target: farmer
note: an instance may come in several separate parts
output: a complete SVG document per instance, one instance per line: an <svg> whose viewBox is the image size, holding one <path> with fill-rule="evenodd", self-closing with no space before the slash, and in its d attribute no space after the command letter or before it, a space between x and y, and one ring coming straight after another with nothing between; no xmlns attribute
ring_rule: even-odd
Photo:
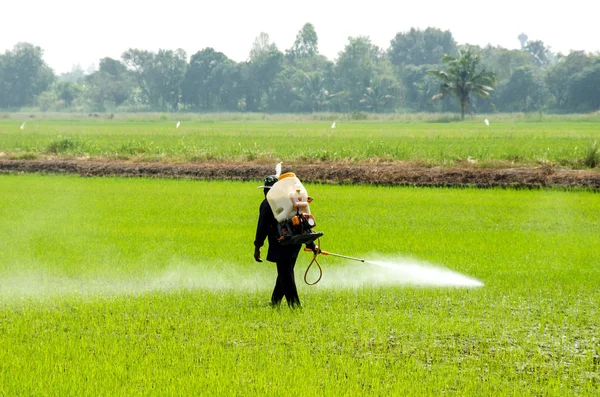
<svg viewBox="0 0 600 397"><path fill-rule="evenodd" d="M294 271L295 264L302 244L296 244L282 245L277 240L277 223L266 197L269 190L278 180L277 176L272 175L264 178L264 185L259 187L264 188L264 192L265 198L260 205L259 216L254 244L255 248L254 255L254 259L258 262L262 262L260 250L264 243L264 239L268 237L268 250L266 259L271 262L276 262L278 275L271 299L270 305L278 308L284 296L285 296L288 306L294 308L301 307L295 282ZM305 245L316 253L318 247L312 242Z"/></svg>

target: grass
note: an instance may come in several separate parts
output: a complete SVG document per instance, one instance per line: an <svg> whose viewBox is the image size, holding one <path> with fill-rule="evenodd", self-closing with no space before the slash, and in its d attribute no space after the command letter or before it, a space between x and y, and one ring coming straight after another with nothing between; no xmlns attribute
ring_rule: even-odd
<svg viewBox="0 0 600 397"><path fill-rule="evenodd" d="M360 122L338 120L336 129L330 129L331 121L288 121L283 115L280 119L225 121L206 117L182 122L181 127L176 129L174 120L154 119L139 116L130 120L123 118L92 120L75 118L59 119L33 119L27 122L24 130L20 130L21 120L0 118L0 153L3 158L27 159L60 158L113 159L140 161L193 162L206 161L251 161L271 163L282 159L289 162L324 162L337 161L353 163L406 161L425 166L448 166L463 165L484 167L497 166L528 166L551 165L570 168L585 168L589 142L598 139L598 122L591 116L581 121L571 118L557 119L532 123L521 119L501 121L493 119L489 129L480 121L452 123L370 121Z"/></svg>
<svg viewBox="0 0 600 397"><path fill-rule="evenodd" d="M600 162L600 148L598 147L598 143L599 142L595 141L588 147L585 157L584 162L585 166L589 167L590 168L595 168Z"/></svg>
<svg viewBox="0 0 600 397"><path fill-rule="evenodd" d="M370 258L412 258L444 266L479 279L486 285L479 289L423 288L375 284L352 288L341 282L378 271L368 265L324 257L324 283L312 288L299 283L303 311L273 310L265 307L275 278L274 265L252 261L252 243L261 193L256 183L131 179L87 179L69 176L0 175L0 302L0 395L217 395L341 395L595 395L600 384L599 310L600 204L597 193L581 191L443 189L307 185L315 200L311 207L324 236L323 247L333 252ZM301 255L297 267L298 280L310 257Z"/></svg>

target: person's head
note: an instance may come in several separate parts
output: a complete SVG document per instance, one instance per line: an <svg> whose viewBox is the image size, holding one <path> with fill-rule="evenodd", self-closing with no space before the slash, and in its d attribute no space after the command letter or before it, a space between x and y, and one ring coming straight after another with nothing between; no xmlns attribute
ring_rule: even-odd
<svg viewBox="0 0 600 397"><path fill-rule="evenodd" d="M262 186L259 186L259 188L263 188L265 196L266 196L269 191L274 184L278 181L278 179L276 175L270 175L266 177L265 178Z"/></svg>

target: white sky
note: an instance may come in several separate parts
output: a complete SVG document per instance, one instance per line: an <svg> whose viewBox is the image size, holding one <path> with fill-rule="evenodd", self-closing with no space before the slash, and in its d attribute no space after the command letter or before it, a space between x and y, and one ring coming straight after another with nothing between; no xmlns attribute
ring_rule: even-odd
<svg viewBox="0 0 600 397"><path fill-rule="evenodd" d="M462 0L395 1L373 0L356 2L335 0L307 0L290 2L283 0L226 0L196 1L174 0L157 2L136 0L105 0L98 2L79 0L5 0L1 7L0 52L10 49L18 42L30 42L43 48L45 61L58 73L69 71L73 65L80 64L85 69L106 56L118 59L129 48L152 50L184 48L189 56L206 47L212 47L236 61L246 60L255 37L261 32L266 32L282 51L290 47L303 24L309 22L314 25L319 38L319 51L333 61L343 49L349 36L368 35L374 44L386 49L397 32L404 32L414 27L423 29L430 26L451 31L459 44L498 45L508 48L519 48L517 36L523 31L532 40L541 40L555 52L567 53L572 50L600 51L600 25L597 21L600 8L599 0L574 0L557 2L550 0L506 0L502 1Z"/></svg>

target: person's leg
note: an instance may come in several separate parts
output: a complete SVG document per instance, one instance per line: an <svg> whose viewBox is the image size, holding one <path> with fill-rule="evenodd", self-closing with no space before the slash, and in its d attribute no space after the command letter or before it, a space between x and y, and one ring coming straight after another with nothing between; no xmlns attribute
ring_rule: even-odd
<svg viewBox="0 0 600 397"><path fill-rule="evenodd" d="M272 295L271 300L271 304L277 306L280 304L284 296L284 285L283 281L285 277L286 269L285 263L279 261L276 263L278 276L277 277L275 286Z"/></svg>
<svg viewBox="0 0 600 397"><path fill-rule="evenodd" d="M299 298L295 281L294 266L295 268L295 258L291 259L288 259L285 263L284 293L289 307L297 307L301 306Z"/></svg>

